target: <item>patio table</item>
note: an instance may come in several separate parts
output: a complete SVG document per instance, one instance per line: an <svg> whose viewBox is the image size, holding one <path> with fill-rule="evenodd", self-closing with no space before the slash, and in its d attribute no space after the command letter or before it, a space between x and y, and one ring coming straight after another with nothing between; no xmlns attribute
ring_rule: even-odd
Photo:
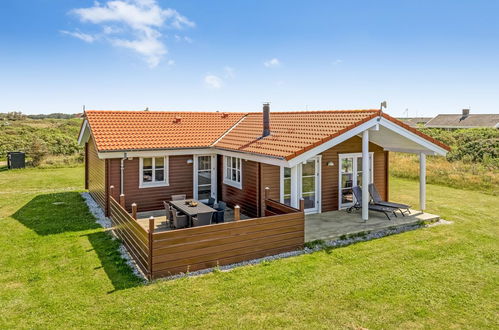
<svg viewBox="0 0 499 330"><path fill-rule="evenodd" d="M192 217L195 216L200 213L212 212L216 212L216 210L208 206L197 200L193 199L189 199L185 200L181 200L173 201L168 202L175 208L180 211L184 213L188 216L189 227L193 226L192 225ZM186 201L190 201L197 202L197 206L189 206L186 202Z"/></svg>

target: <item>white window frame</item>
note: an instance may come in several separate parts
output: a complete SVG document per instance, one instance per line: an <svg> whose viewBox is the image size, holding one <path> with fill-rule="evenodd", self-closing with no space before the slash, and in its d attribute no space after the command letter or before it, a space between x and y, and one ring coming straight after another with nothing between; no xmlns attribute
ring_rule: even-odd
<svg viewBox="0 0 499 330"><path fill-rule="evenodd" d="M362 157L362 153L342 153L338 155L338 209L341 210L346 209L355 204L355 195L354 198L354 202L342 205L341 198L342 198L341 194L342 190L341 185L342 184L341 179L341 159L346 158L354 157L352 172L353 174L353 178L356 182L358 173L357 168L357 162L355 158ZM371 160L370 165L371 168L370 183L374 183L374 152L369 152Z"/></svg>
<svg viewBox="0 0 499 330"><path fill-rule="evenodd" d="M241 189L242 189L243 174L242 165L243 159L238 157L227 156L223 156L223 183L236 188ZM238 171L239 171L239 182L237 181L232 180L231 178L227 178L227 170L228 166L227 165L228 159L231 159L231 163L232 163L232 159L237 159L239 165L239 169L235 168ZM235 169L231 167L230 166L231 170Z"/></svg>
<svg viewBox="0 0 499 330"><path fill-rule="evenodd" d="M163 156L164 160L164 181L155 182L155 158L159 158L162 156L151 156L149 157L140 157L139 160L139 188L147 188L156 187L169 186L169 157L167 156ZM153 162L153 166L152 170L153 176L153 181L151 182L143 182L143 159L145 158L152 158Z"/></svg>

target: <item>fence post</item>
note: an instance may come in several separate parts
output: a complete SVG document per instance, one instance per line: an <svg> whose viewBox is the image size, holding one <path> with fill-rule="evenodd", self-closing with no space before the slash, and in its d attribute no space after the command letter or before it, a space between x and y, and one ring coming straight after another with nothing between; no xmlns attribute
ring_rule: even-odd
<svg viewBox="0 0 499 330"><path fill-rule="evenodd" d="M137 205L136 203L132 203L131 205L132 209L132 216L136 221L137 219Z"/></svg>
<svg viewBox="0 0 499 330"><path fill-rule="evenodd" d="M265 192L264 197L265 195L265 200L269 199L270 189L270 187L265 187Z"/></svg>
<svg viewBox="0 0 499 330"><path fill-rule="evenodd" d="M239 205L236 205L234 208L234 221L236 221L240 220L240 209Z"/></svg>
<svg viewBox="0 0 499 330"><path fill-rule="evenodd" d="M125 208L125 196L124 194L120 194L119 201L120 205L124 208Z"/></svg>
<svg viewBox="0 0 499 330"><path fill-rule="evenodd" d="M300 211L304 212L305 208L305 203L303 198L301 198L300 201Z"/></svg>
<svg viewBox="0 0 499 330"><path fill-rule="evenodd" d="M114 185L111 185L109 188L109 195L113 196L114 192Z"/></svg>
<svg viewBox="0 0 499 330"><path fill-rule="evenodd" d="M155 220L153 216L152 215L149 219L148 244L149 249L148 254L148 272L147 276L149 280L152 280L152 264L153 260L152 256L153 252L153 235L155 228Z"/></svg>

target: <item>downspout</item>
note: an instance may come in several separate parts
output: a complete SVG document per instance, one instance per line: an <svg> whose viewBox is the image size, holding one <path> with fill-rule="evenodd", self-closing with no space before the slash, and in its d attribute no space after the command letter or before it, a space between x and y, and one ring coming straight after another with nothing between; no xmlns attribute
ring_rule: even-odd
<svg viewBox="0 0 499 330"><path fill-rule="evenodd" d="M124 155L122 159L121 157L120 166L120 195L124 194L124 169L125 169L124 165L124 161L127 157L127 153L124 153Z"/></svg>

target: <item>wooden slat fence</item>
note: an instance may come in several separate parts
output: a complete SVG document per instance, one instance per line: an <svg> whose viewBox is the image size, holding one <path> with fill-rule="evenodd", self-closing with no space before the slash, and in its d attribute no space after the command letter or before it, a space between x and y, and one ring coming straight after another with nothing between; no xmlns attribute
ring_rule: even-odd
<svg viewBox="0 0 499 330"><path fill-rule="evenodd" d="M169 231L151 233L140 225L114 198L110 197L110 212L114 230L140 268L149 279L154 279L185 272L192 271L254 259L303 248L304 240L304 212L271 200L266 200L265 206L272 215L264 217Z"/></svg>
<svg viewBox="0 0 499 330"><path fill-rule="evenodd" d="M121 240L129 253L142 271L147 276L149 276L150 270L150 235L112 196L109 196L110 216L114 231Z"/></svg>

